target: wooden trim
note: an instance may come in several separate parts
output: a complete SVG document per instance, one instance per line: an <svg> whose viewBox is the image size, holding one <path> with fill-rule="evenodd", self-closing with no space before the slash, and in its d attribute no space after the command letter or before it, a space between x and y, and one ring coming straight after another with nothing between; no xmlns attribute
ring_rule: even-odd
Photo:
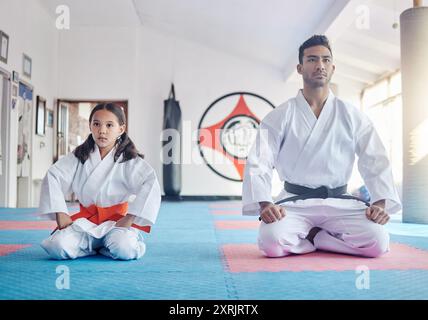
<svg viewBox="0 0 428 320"><path fill-rule="evenodd" d="M423 5L423 0L413 0L413 7L422 7Z"/></svg>

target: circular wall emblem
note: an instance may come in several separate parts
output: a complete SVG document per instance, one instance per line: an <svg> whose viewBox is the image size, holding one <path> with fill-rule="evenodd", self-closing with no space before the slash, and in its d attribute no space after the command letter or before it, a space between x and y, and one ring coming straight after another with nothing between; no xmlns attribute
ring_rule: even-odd
<svg viewBox="0 0 428 320"><path fill-rule="evenodd" d="M221 143L226 153L236 158L245 160L254 141L257 133L257 129L259 125L259 121L256 119L246 115L239 115L229 119L224 125L222 129L221 135Z"/></svg>
<svg viewBox="0 0 428 320"><path fill-rule="evenodd" d="M258 95L247 92L237 92L225 95L216 100L207 108L202 117L198 126L198 144L201 155L208 167L223 178L233 181L241 182L243 178L245 163L247 157L250 149L254 142L260 122L275 106L266 99Z"/></svg>

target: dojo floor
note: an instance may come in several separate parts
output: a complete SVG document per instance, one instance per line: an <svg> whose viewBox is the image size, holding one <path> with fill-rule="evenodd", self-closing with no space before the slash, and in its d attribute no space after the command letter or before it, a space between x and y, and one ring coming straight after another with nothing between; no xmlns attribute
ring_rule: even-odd
<svg viewBox="0 0 428 320"><path fill-rule="evenodd" d="M252 217L241 217L240 212L240 202L236 201L223 202L163 202L157 223L146 237L147 251L143 259L136 261L114 261L99 255L71 261L60 261L50 260L39 244L52 230L53 222L40 220L36 215L37 209L16 209L0 208L0 299L282 299L428 299L428 225L401 224L401 216L396 216L388 225L392 242L392 251L381 258L369 259L319 252L306 255L271 259L262 257L255 245L258 221ZM56 289L57 266L67 266L70 273L70 289ZM358 289L356 284L362 275L357 272L357 268L369 268L369 289Z"/></svg>

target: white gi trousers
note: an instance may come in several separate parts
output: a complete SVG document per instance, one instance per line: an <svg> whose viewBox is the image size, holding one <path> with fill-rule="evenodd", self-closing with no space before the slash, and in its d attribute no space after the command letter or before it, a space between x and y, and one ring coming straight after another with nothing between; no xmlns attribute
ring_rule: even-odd
<svg viewBox="0 0 428 320"><path fill-rule="evenodd" d="M61 230L57 230L49 237L41 243L41 247L49 254L51 258L59 260L68 259L74 259L85 256L96 255L98 252L114 259L125 260L139 259L145 254L145 244L140 231L132 227L127 228L123 227L115 227L109 228L108 232L101 236L95 236L89 232L83 231L76 222L66 228Z"/></svg>
<svg viewBox="0 0 428 320"><path fill-rule="evenodd" d="M261 222L259 229L258 244L261 251L268 257L281 257L293 254L301 254L313 252L317 249L334 252L369 257L377 257L389 251L389 235L385 227L374 222L368 219L365 214L365 210L349 210L339 209L328 206L315 206L317 207L295 208L285 208L286 216L279 221L268 224ZM314 244L305 238L313 227L318 227L322 229L313 239Z"/></svg>

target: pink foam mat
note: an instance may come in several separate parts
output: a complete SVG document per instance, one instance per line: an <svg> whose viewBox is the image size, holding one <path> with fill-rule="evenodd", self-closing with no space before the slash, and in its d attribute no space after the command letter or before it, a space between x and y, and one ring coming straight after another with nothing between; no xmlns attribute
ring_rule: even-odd
<svg viewBox="0 0 428 320"><path fill-rule="evenodd" d="M370 270L398 270L421 269L428 270L428 251L422 250L403 244L395 243L391 243L389 252L382 256L377 258L368 258L332 253L317 251L312 253L301 255L292 255L280 258L268 258L264 256L255 244L227 244L222 246L222 248L229 271L233 273L244 272L274 272L289 271L293 272L310 271L338 271L355 270L360 266L366 267Z"/></svg>
<svg viewBox="0 0 428 320"><path fill-rule="evenodd" d="M216 210L210 210L211 214L216 215L233 215L240 216L241 214L241 210L225 209L218 209Z"/></svg>
<svg viewBox="0 0 428 320"><path fill-rule="evenodd" d="M5 256L12 253L27 247L29 247L32 245L30 244L0 244L0 256Z"/></svg>
<svg viewBox="0 0 428 320"><path fill-rule="evenodd" d="M260 224L260 222L256 220L257 221L236 221L232 220L228 221L224 220L225 221L215 221L215 227L218 229L257 229Z"/></svg>
<svg viewBox="0 0 428 320"><path fill-rule="evenodd" d="M57 225L55 221L0 221L0 230L53 230Z"/></svg>
<svg viewBox="0 0 428 320"><path fill-rule="evenodd" d="M242 206L240 203L235 203L226 202L222 203L211 203L209 204L209 208L231 208L239 210L243 207Z"/></svg>

